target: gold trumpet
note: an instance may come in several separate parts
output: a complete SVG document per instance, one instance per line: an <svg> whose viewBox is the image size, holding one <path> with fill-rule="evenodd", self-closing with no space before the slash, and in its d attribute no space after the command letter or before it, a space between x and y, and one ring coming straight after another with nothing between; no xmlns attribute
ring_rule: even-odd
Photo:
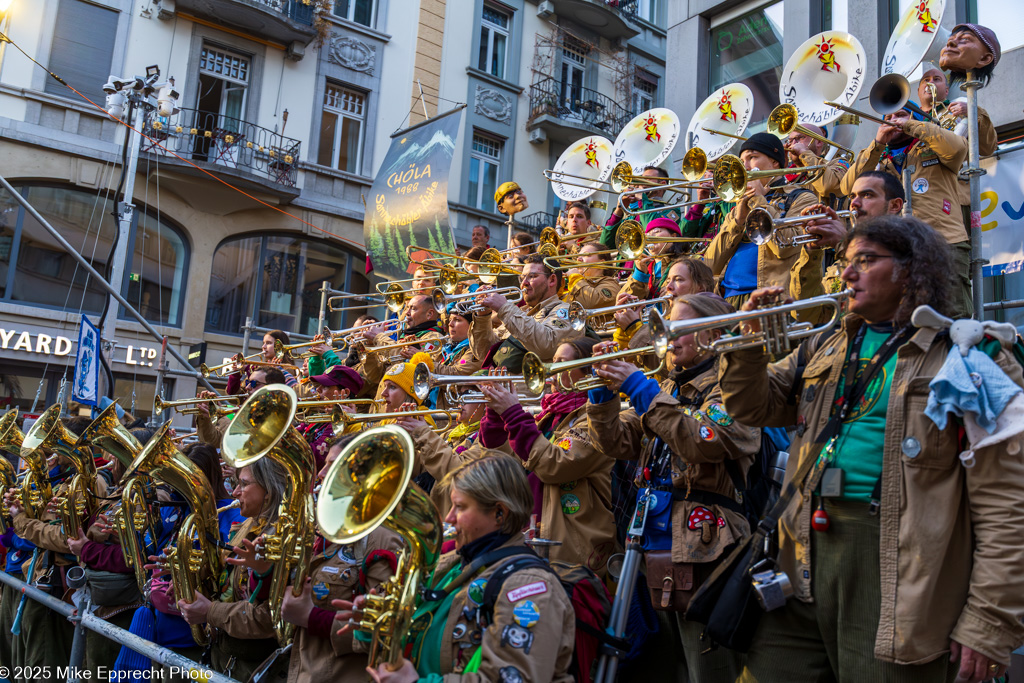
<svg viewBox="0 0 1024 683"><path fill-rule="evenodd" d="M233 402L236 409L244 397L231 395L227 396L218 396L210 398L195 398L172 401L166 401L158 395L154 400L154 413L162 413L169 409L175 409L179 414L186 415L200 414L199 405L207 403ZM216 411L211 408L211 416ZM221 411L224 415L231 411Z"/></svg>
<svg viewBox="0 0 1024 683"><path fill-rule="evenodd" d="M368 664L373 668L385 661L393 671L401 660L405 641L411 627L421 584L437 564L443 537L443 529L440 514L425 492L412 482L415 448L411 438L406 431L394 426L385 426L365 431L348 444L326 473L316 505L316 519L324 537L333 543L350 544L364 537L382 525L403 537L405 547L400 555L396 572L375 592L367 595L365 607L358 616L359 628L372 633Z"/></svg>
<svg viewBox="0 0 1024 683"><path fill-rule="evenodd" d="M616 237L616 246L618 251L625 260L636 260L644 256L647 246L658 243L698 243L708 241L704 238L649 236L645 234L644 229L638 221L631 219L627 219L620 222Z"/></svg>
<svg viewBox="0 0 1024 683"><path fill-rule="evenodd" d="M504 295L511 302L519 302L522 298L522 292L517 286L504 288L481 290L452 295L448 295L440 288L434 288L432 295L434 308L441 314L446 310L448 304L457 303L461 301L472 301L479 295L484 293ZM467 309L472 313L482 313L489 310L480 305L474 304Z"/></svg>
<svg viewBox="0 0 1024 683"><path fill-rule="evenodd" d="M544 392L547 377L565 372L582 368L598 363L648 354L655 351L654 346L645 346L634 349L627 349L591 357L559 362L545 363L534 352L529 352L525 355L523 363L523 373L527 388L532 395L539 396ZM604 379L601 384L591 386L603 386Z"/></svg>
<svg viewBox="0 0 1024 683"><path fill-rule="evenodd" d="M573 391L588 391L607 386L608 380L595 376L586 377L576 382L571 388ZM659 363L655 368L643 372L644 378L655 378L666 368L666 359L660 359ZM598 355L597 359L598 363L602 357Z"/></svg>
<svg viewBox="0 0 1024 683"><path fill-rule="evenodd" d="M736 202L742 197L749 182L763 178L780 176L790 174L799 174L804 172L823 169L827 165L816 165L801 167L748 171L740 158L730 154L726 154L719 158L715 167L712 180L714 190L721 199L727 202Z"/></svg>
<svg viewBox="0 0 1024 683"><path fill-rule="evenodd" d="M781 247L789 247L812 243L820 238L816 235L806 233L789 238L780 235L778 231L785 228L795 227L804 225L818 218L822 214L815 214L778 219L773 218L770 212L763 208L755 208L749 212L744 225L745 234L751 242L761 245L773 240ZM836 211L838 219L847 219L856 224L856 212L851 210Z"/></svg>
<svg viewBox="0 0 1024 683"><path fill-rule="evenodd" d="M315 532L311 492L315 468L315 461L311 449L299 432L291 426L295 418L297 398L295 392L287 385L271 385L262 387L252 394L235 416L224 435L221 454L224 461L237 469L248 466L266 456L281 465L287 473L287 485L272 532L265 536L266 558L275 564L268 601L278 641L283 645L291 642L295 627L284 621L281 614L284 592L290 583L293 587L293 595L299 596L308 576Z"/></svg>
<svg viewBox="0 0 1024 683"><path fill-rule="evenodd" d="M650 307L663 305L672 301L670 296L620 304L601 308L587 309L577 301L572 301L569 306L567 319L572 329L576 331L582 331L586 329L589 319L609 315L617 311L633 308L643 309L643 317L649 314ZM615 329L614 322L610 328Z"/></svg>
<svg viewBox="0 0 1024 683"><path fill-rule="evenodd" d="M651 313L650 322L653 349L656 355L662 358L666 355L671 339L708 330L719 330L728 331L742 323L759 322L760 330L729 336L723 336L708 344L697 338L698 347L703 350L720 353L744 349L760 348L767 354L777 355L787 353L794 348L793 342L831 329L839 320L840 302L852 294L852 290L848 289L841 292L815 297L786 304L769 306L751 311L740 311L733 313L681 321L667 321L656 311ZM824 306L832 309L832 318L816 327L807 322L796 322L789 315L794 312L819 307Z"/></svg>
<svg viewBox="0 0 1024 683"><path fill-rule="evenodd" d="M524 376L514 376L442 375L432 373L426 363L419 363L414 371L413 384L414 395L421 401L425 400L431 391L437 386L454 386L465 385L476 386L480 384L517 382L524 382Z"/></svg>
<svg viewBox="0 0 1024 683"><path fill-rule="evenodd" d="M307 359L316 355L312 352L298 353L293 353L296 349L306 348L322 344L331 346L331 343L325 339L315 339L311 341L287 345L283 344L280 340L275 340L274 344L275 356L276 359L283 359L286 355L290 355L295 359ZM279 363L278 362L266 364L278 368L290 368L296 372L300 369L297 366Z"/></svg>

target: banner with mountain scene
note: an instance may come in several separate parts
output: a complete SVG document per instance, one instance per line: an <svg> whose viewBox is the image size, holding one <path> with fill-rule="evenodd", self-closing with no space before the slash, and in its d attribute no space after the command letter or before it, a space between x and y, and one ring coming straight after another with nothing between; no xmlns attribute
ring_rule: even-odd
<svg viewBox="0 0 1024 683"><path fill-rule="evenodd" d="M411 245L449 253L454 253L455 242L448 218L447 183L461 119L461 107L395 134L383 163L373 182L364 220L364 236L370 261L377 277L383 279L405 278L410 271L407 247Z"/></svg>

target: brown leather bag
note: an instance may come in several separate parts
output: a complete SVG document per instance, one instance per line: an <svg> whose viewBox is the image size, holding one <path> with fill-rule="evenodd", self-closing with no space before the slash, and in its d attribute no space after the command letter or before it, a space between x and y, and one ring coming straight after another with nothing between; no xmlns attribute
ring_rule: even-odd
<svg viewBox="0 0 1024 683"><path fill-rule="evenodd" d="M654 550L645 552L647 571L647 581L653 607L657 610L685 612L697 588L694 578L694 563L673 563L671 550Z"/></svg>

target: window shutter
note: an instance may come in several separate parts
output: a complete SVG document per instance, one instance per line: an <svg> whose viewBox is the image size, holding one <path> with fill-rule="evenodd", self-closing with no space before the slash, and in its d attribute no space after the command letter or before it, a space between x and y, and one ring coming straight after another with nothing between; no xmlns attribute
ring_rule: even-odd
<svg viewBox="0 0 1024 683"><path fill-rule="evenodd" d="M105 96L102 89L110 74L113 52L120 13L78 0L60 0L48 68L73 87L98 104L103 105ZM51 77L47 77L44 90L49 93L77 99L76 95Z"/></svg>

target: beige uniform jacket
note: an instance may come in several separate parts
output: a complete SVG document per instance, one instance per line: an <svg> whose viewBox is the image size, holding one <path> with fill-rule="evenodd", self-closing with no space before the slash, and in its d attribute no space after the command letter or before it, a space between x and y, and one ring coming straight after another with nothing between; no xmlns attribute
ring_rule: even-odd
<svg viewBox="0 0 1024 683"><path fill-rule="evenodd" d="M199 441L207 444L216 448L220 448L223 436L231 422L232 418L228 416L220 417L215 424L208 416L201 413L197 413L196 418L196 433Z"/></svg>
<svg viewBox="0 0 1024 683"><path fill-rule="evenodd" d="M591 309L607 307L615 304L615 299L620 287L619 281L615 277L609 276L601 276L597 277L583 277L578 279L570 290L568 297L569 301L576 301L586 309Z"/></svg>
<svg viewBox="0 0 1024 683"><path fill-rule="evenodd" d="M220 629L232 637L242 639L267 639L276 638L269 603L265 601L250 603L249 571L243 566L232 566L229 570L228 586L220 600L213 599L208 614L208 623L211 627ZM259 534L252 533L252 520L245 520L229 541L230 546L240 546L242 539L255 540ZM266 587L272 579L269 574L264 580ZM269 533L269 529L264 529L264 533Z"/></svg>
<svg viewBox="0 0 1024 683"><path fill-rule="evenodd" d="M849 163L840 158L833 157L833 160L826 161L825 157L820 157L811 152L806 152L800 155L800 166L826 165L826 168L819 171L810 171L809 173L817 176L814 180L808 183L803 183L804 187L813 191L822 202L827 202L831 195L842 196L841 183L849 167Z"/></svg>
<svg viewBox="0 0 1024 683"><path fill-rule="evenodd" d="M524 568L506 578L494 606L493 623L480 634L482 653L479 669L472 673L461 673L475 651L471 638L479 629L475 620L467 618L467 611L477 607L470 599L470 587L475 580L487 581L504 562L497 562L461 584L453 600L444 629L440 657L440 666L445 683L495 683L503 681L519 681L539 683L572 683L574 678L568 673L575 642L575 614L565 591L554 574L544 568ZM439 581L461 558L453 552L442 557L432 576ZM524 545L521 535L516 536L503 546Z"/></svg>
<svg viewBox="0 0 1024 683"><path fill-rule="evenodd" d="M460 453L454 447L427 425L422 425L413 430L410 435L414 441L417 464L439 483L447 473L464 462L474 460L497 451L511 455L511 450L507 443L498 448L488 449L480 445L479 441L475 441ZM429 495L444 519L451 507L450 492L442 490L440 486L435 485Z"/></svg>
<svg viewBox="0 0 1024 683"><path fill-rule="evenodd" d="M41 519L35 519L30 517L23 511L13 517L12 521L14 530L17 535L43 549L62 554L70 553L70 549L67 543L67 539L57 514L44 510ZM101 476L97 476L95 491L100 498L107 496L107 487L106 480ZM98 536L95 527L91 526L86 531L87 537L91 540L101 542L106 539ZM68 485L66 481L54 490L54 497L64 496ZM62 566L68 564L63 557L56 557L55 564Z"/></svg>
<svg viewBox="0 0 1024 683"><path fill-rule="evenodd" d="M584 331L574 331L567 322L568 304L553 295L529 310L521 309L512 302L504 304L497 313L506 333L500 335L493 327L491 314L475 315L470 329L470 348L475 357L485 358L490 348L500 340L509 337L516 339L529 351L538 355L543 362L549 362L560 344L574 340L584 335Z"/></svg>
<svg viewBox="0 0 1024 683"><path fill-rule="evenodd" d="M989 116L983 108L979 107L978 110L979 116L978 120L979 132L979 153L981 157L992 155L996 151L998 144L998 136ZM968 180L961 177L959 181L960 197L960 203L964 206L969 206L970 202L970 192Z"/></svg>
<svg viewBox="0 0 1024 683"><path fill-rule="evenodd" d="M800 247L779 247L775 240L770 240L757 248L757 288L780 286L789 291L791 287L791 272L800 254ZM737 221L738 203L726 214L719 232L712 240L703 258L711 268L715 277L720 280L724 275L728 263L744 239L744 225ZM766 197L755 196L749 202L750 211L756 208L766 208L774 218L780 218L786 192L770 187ZM791 203L786 217L798 216L802 210L819 201L813 192L801 192ZM801 227L779 229L778 234L787 239L802 233Z"/></svg>
<svg viewBox="0 0 1024 683"><path fill-rule="evenodd" d="M288 683L363 683L367 680L366 669L368 659L365 653L354 652L352 633L336 634L343 624L335 619L330 638L315 637L303 628L296 629L293 650L288 673ZM398 555L403 545L400 537L392 531L379 527L364 538L351 545L328 544L323 553L313 559L309 576L313 587L313 603L315 607L335 611L330 602L335 599L350 600L363 592L359 585L359 572L367 555L381 549ZM388 579L392 573L388 562L378 561L367 566L366 589L371 590Z"/></svg>
<svg viewBox="0 0 1024 683"><path fill-rule="evenodd" d="M400 353L401 347L395 349L376 352L363 352L363 361L353 368L362 375L365 381L364 392L367 388L379 385L384 378L384 374L390 365L389 358ZM415 338L423 340L422 350L431 354L435 367L439 364L442 342L433 340L441 340L442 334L436 329L429 329L416 333ZM375 338L371 346L378 347L396 343L395 339L391 338L390 333L382 333Z"/></svg>
<svg viewBox="0 0 1024 683"><path fill-rule="evenodd" d="M705 491L737 500L737 491L723 463L727 460L736 460L745 475L760 447L760 430L746 426L724 412L716 371L713 367L681 385L679 395L690 400L704 395L701 407L687 407L671 395L676 386L673 379L665 380L643 417L631 409L620 412L619 400L587 405L588 428L593 442L603 455L616 459L639 460L641 468L649 465L654 455L655 437L660 438L675 456L672 466L672 486L681 491ZM671 517L673 563L715 561L734 543L750 533L749 524L743 514L722 505L709 505L693 500L673 501ZM710 508L715 518L723 521L709 528L687 528L690 516L697 507Z"/></svg>
<svg viewBox="0 0 1024 683"><path fill-rule="evenodd" d="M932 226L950 245L968 240L961 211L961 189L957 174L968 155L968 139L930 123L912 120L904 124L903 129L905 133L918 140L908 154L905 163L911 170L910 202L913 215ZM844 194L850 193L857 178L864 172L878 170L893 174L902 185L902 176L890 160L881 158L886 146L873 140L870 145L861 151L845 176L841 188Z"/></svg>
<svg viewBox="0 0 1024 683"><path fill-rule="evenodd" d="M1015 436L1016 453L1006 443L977 450L977 464L968 470L959 463L958 426L953 418L941 432L924 413L931 381L944 363L949 348L931 329L919 329L898 352L889 395L881 484L880 541L881 610L873 653L880 660L905 664L925 663L948 654L951 638L997 661L1008 664L1011 650L1024 643L1024 538L1019 520L1024 520L1024 435ZM822 448L812 442L826 424L848 351L848 343L863 322L858 316L846 315L838 332L817 344L815 337L805 342L807 360L797 405L788 404L795 371L796 352L773 364L755 349L723 355L720 384L728 413L751 424L781 427L799 425L791 445L787 481L805 460L817 458ZM795 482L800 492L780 521L780 562L794 585L796 599L813 603L811 555L812 476L804 482ZM1016 385L1024 385L1020 367L1004 351L995 360Z"/></svg>

